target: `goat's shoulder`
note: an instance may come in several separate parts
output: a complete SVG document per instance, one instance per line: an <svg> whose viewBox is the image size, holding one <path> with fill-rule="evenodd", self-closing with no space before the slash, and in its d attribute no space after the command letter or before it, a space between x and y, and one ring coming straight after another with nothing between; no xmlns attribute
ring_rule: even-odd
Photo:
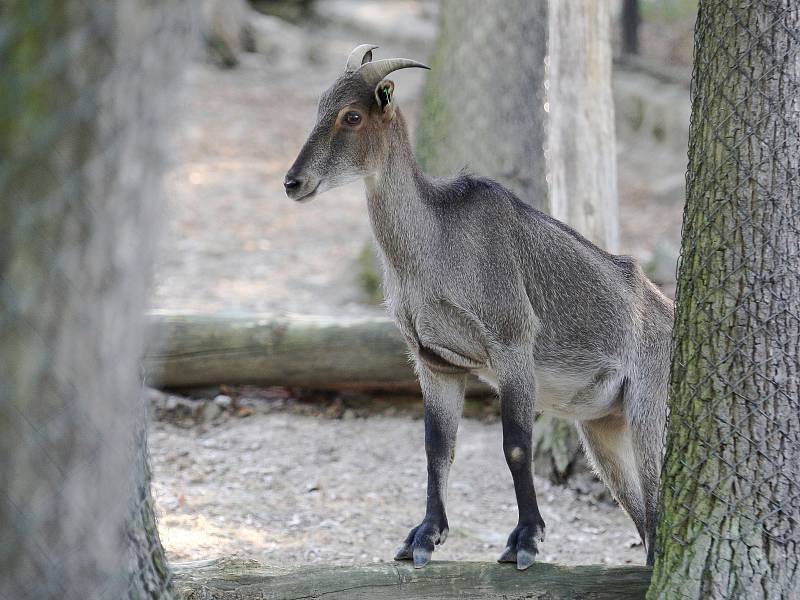
<svg viewBox="0 0 800 600"><path fill-rule="evenodd" d="M498 183L488 178L478 177L464 171L455 177L433 178L428 181L429 185L426 196L432 206L440 211L448 213L462 213L480 209L491 199L501 197L510 193Z"/></svg>

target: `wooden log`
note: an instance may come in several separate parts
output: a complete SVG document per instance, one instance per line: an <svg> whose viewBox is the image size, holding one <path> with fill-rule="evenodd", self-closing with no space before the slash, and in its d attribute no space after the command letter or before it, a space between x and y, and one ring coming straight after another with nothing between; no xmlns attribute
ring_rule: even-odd
<svg viewBox="0 0 800 600"><path fill-rule="evenodd" d="M232 315L210 315L164 312L150 313L148 322L152 341L145 357L148 384L158 387L175 388L230 384L272 385L321 389L417 389L417 382L406 352L405 344L393 323L387 318L351 318L292 315L278 316L254 314Z"/></svg>
<svg viewBox="0 0 800 600"><path fill-rule="evenodd" d="M360 600L437 598L442 599L523 599L538 598L557 599L590 598L594 600L630 600L644 598L651 577L651 568L642 566L562 566L538 562L525 571L517 571L512 564L473 562L433 562L422 569L415 569L408 563L388 563L351 567L327 567L317 566L293 570L286 570L263 566L256 562L238 559L221 559L213 561L172 565L175 576L176 598L183 600L245 600L254 599L287 600L314 598Z"/></svg>
<svg viewBox="0 0 800 600"><path fill-rule="evenodd" d="M144 360L148 385L171 389L238 384L269 385L327 390L402 391L420 392L404 340L391 320L384 317L328 317L303 315L225 314L200 314L164 311L154 311L148 315L149 347ZM492 393L489 387L472 377L466 389L470 395L487 395Z"/></svg>

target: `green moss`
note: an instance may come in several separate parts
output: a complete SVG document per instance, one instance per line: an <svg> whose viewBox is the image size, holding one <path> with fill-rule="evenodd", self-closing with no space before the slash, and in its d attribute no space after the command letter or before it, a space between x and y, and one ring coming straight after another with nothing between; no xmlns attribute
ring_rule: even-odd
<svg viewBox="0 0 800 600"><path fill-rule="evenodd" d="M357 259L358 271L358 280L361 288L364 292L370 303L379 304L383 299L381 270L376 250L373 242L369 241L364 246Z"/></svg>
<svg viewBox="0 0 800 600"><path fill-rule="evenodd" d="M436 49L431 60L431 70L428 75L424 89L422 101L422 112L417 131L416 153L418 161L424 171L432 175L445 175L451 170L446 158L450 153L445 150L451 146L447 142L447 133L450 128L450 114L451 100L446 96L448 87L444 79L449 71L445 56L449 50L446 27L442 26Z"/></svg>
<svg viewBox="0 0 800 600"><path fill-rule="evenodd" d="M2 75L4 92L0 96L0 149L7 157L22 144L29 143L36 129L54 108L54 103L60 96L57 89L58 83L49 78L36 77L44 67L48 52L65 34L59 30L59 22L64 20L57 2L40 2L31 7L27 2L14 2L5 9L6 19L11 25L12 35L4 50L5 64ZM54 18L47 18L49 14L55 14Z"/></svg>
<svg viewBox="0 0 800 600"><path fill-rule="evenodd" d="M652 130L652 134L655 140L659 142L663 142L666 136L666 131L662 123L657 123Z"/></svg>

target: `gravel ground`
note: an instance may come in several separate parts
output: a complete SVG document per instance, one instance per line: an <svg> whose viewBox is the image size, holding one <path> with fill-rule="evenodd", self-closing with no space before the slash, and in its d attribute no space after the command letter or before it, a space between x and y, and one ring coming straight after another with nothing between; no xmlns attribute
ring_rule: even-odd
<svg viewBox="0 0 800 600"><path fill-rule="evenodd" d="M312 563L345 564L388 561L406 534L424 514L426 476L422 421L404 416L353 417L347 412L342 420L288 413L271 413L229 419L215 427L182 429L166 423L154 423L151 434L155 494L160 515L160 531L170 559L184 561L236 554L278 566L295 566ZM460 428L457 455L450 478L448 515L451 529L448 541L435 552L434 560L496 560L517 520L512 481L502 454L500 424L465 418ZM604 503L596 503L538 477L536 483L541 511L547 525L547 539L541 548L540 560L566 564L642 564L645 556L632 523L620 508Z"/></svg>

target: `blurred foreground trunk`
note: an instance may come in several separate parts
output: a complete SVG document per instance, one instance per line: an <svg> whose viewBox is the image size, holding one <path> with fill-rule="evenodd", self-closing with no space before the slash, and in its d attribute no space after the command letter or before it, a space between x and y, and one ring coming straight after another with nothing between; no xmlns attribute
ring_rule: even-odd
<svg viewBox="0 0 800 600"><path fill-rule="evenodd" d="M61 1L34 2L11 1L0 7L5 33L0 81L0 219L4 232L0 239L0 511L0 597L12 599L168 598L168 577L150 503L140 386L139 362L144 342L142 319L150 273L160 197L160 176L165 160L160 132L174 113L169 108L188 27L186 0L117 2Z"/></svg>
<svg viewBox="0 0 800 600"><path fill-rule="evenodd" d="M687 195L677 293L667 446L663 472L656 561L649 598L743 598L762 599L797 598L800 591L800 555L797 548L800 519L800 276L798 253L800 246L800 69L800 7L789 0L773 1L757 0L749 3L701 2L696 27Z"/></svg>

